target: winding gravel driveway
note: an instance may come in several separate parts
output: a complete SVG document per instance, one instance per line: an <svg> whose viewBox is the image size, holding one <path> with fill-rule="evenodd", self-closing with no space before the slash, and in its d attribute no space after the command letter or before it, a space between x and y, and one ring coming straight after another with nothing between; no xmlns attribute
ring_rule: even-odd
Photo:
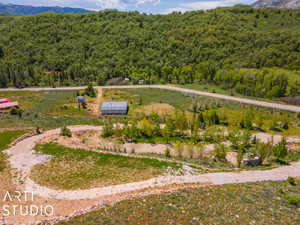
<svg viewBox="0 0 300 225"><path fill-rule="evenodd" d="M270 108L289 111L294 112L300 112L300 107L296 106L269 102L263 101L254 100L245 98L229 96L220 94L205 92L189 89L171 86L163 85L131 85L129 86L99 86L96 88L111 89L125 89L134 88L132 89L141 88L146 88L163 89L170 90L199 95L216 98L233 101L241 103L255 105L257 106ZM85 88L87 87L61 87L59 88L34 88L16 89L14 88L0 89L0 91L49 91L58 90L56 91L63 90L80 90Z"/></svg>
<svg viewBox="0 0 300 225"><path fill-rule="evenodd" d="M236 172L228 172L210 173L199 175L173 176L164 176L138 182L91 189L83 190L56 190L41 186L37 184L29 178L30 172L33 167L38 164L47 162L50 158L36 153L33 149L36 143L48 136L54 135L59 133L61 129L54 129L46 132L42 134L27 138L5 151L9 156L9 162L12 168L14 168L22 175L18 178L24 181L20 185L21 190L30 192L34 191L35 195L47 198L62 199L70 200L89 199L115 194L119 194L128 192L137 191L147 188L160 187L173 184L180 184L193 183L217 185L236 183L241 183L261 181L271 180L274 181L287 179L289 176L294 177L300 177L300 162L270 170L263 170ZM99 126L73 126L69 127L73 132L88 130L100 130L103 128Z"/></svg>

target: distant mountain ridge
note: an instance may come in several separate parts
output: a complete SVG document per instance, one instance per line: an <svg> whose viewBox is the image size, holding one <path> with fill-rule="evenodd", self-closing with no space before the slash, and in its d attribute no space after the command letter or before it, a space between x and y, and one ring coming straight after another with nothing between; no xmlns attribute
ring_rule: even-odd
<svg viewBox="0 0 300 225"><path fill-rule="evenodd" d="M50 12L66 14L67 13L85 13L94 12L89 10L79 8L61 7L56 6L56 7L36 6L21 5L9 4L1 4L0 2L0 14L13 15L32 15L42 13Z"/></svg>
<svg viewBox="0 0 300 225"><path fill-rule="evenodd" d="M258 8L279 8L296 9L300 9L300 0L258 0L251 6Z"/></svg>

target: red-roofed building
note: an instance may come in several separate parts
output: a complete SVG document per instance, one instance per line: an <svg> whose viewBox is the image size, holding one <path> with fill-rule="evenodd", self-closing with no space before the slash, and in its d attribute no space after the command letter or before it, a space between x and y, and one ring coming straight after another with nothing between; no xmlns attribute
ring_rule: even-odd
<svg viewBox="0 0 300 225"><path fill-rule="evenodd" d="M0 103L0 110L8 109L14 107L18 106L20 104L17 102L8 102L4 103Z"/></svg>
<svg viewBox="0 0 300 225"><path fill-rule="evenodd" d="M4 99L0 99L0 104L10 102L12 102L11 99L7 98L2 98Z"/></svg>

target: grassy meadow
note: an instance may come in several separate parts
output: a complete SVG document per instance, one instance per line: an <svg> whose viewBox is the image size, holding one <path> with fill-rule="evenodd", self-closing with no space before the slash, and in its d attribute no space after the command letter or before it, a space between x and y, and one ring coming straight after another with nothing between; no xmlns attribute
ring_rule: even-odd
<svg viewBox="0 0 300 225"><path fill-rule="evenodd" d="M17 138L23 135L29 131L27 130L6 130L8 131L4 131L0 132L0 151L5 150L7 147L8 149L9 144Z"/></svg>
<svg viewBox="0 0 300 225"><path fill-rule="evenodd" d="M10 143L14 141L17 138L28 132L28 130L11 130L9 131L4 131L0 132L0 172L2 172L6 167L6 160L7 156L6 155L2 153L2 151L8 148Z"/></svg>
<svg viewBox="0 0 300 225"><path fill-rule="evenodd" d="M300 187L299 180L295 186L285 181L280 182L266 182L243 184L234 184L191 189L185 189L169 194L153 195L137 199L127 200L117 203L72 219L71 221L58 223L61 225L75 225L79 224L100 225L116 224L120 225L161 224L203 224L226 225L257 224L271 225L294 224L300 224L300 218L299 206Z"/></svg>
<svg viewBox="0 0 300 225"><path fill-rule="evenodd" d="M51 161L45 164L35 166L32 171L31 178L41 185L59 189L81 189L113 185L144 180L155 177L164 173L167 167L177 168L180 166L175 163L171 163L147 158L137 158L108 154L94 152L78 149L74 149L61 146L54 143L50 143L46 144L36 146L36 151L52 156Z"/></svg>
<svg viewBox="0 0 300 225"><path fill-rule="evenodd" d="M16 91L14 92L0 92L0 98L8 97L19 102L20 103L20 107L23 111L21 119L18 115L10 115L8 111L0 114L0 127L37 127L37 126L48 129L60 127L67 125L92 124L101 124L97 117L93 116L88 112L83 109L79 110L76 101L76 91L71 91L27 92L20 92Z"/></svg>

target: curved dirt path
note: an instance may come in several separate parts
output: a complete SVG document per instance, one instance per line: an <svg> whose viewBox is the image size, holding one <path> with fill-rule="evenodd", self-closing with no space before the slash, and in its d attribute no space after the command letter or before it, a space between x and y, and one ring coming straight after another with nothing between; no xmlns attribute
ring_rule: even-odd
<svg viewBox="0 0 300 225"><path fill-rule="evenodd" d="M210 173L198 175L174 176L167 176L159 177L139 182L138 182L84 190L56 190L41 186L37 184L29 178L30 170L37 164L46 162L49 158L43 155L36 153L33 149L36 143L48 136L54 135L59 133L60 129L54 129L39 135L27 138L6 151L9 156L9 162L12 168L15 168L20 174L20 178L23 184L19 187L24 191L32 192L36 195L47 198L71 200L88 199L98 198L98 197L143 190L143 189L157 187L161 187L174 184L185 184L192 183L218 185L234 183L241 183L261 181L272 180L284 180L291 176L292 177L296 177L300 176L300 162L294 163L291 165L269 170L263 170L236 172L228 172ZM95 126L73 126L69 128L74 132L88 130L101 130L103 127Z"/></svg>
<svg viewBox="0 0 300 225"><path fill-rule="evenodd" d="M288 105L263 101L248 99L246 98L236 97L225 95L213 93L205 92L189 89L171 86L163 85L131 85L127 86L99 86L95 88L112 89L125 89L134 88L132 89L139 88L148 88L165 89L170 90L199 95L216 98L233 101L241 103L254 105L262 107L270 108L289 111L294 112L300 112L300 107L298 106ZM0 89L0 91L45 91L58 90L56 91L63 90L80 90L85 88L87 87L61 87L59 88L34 88L16 89L14 88Z"/></svg>

